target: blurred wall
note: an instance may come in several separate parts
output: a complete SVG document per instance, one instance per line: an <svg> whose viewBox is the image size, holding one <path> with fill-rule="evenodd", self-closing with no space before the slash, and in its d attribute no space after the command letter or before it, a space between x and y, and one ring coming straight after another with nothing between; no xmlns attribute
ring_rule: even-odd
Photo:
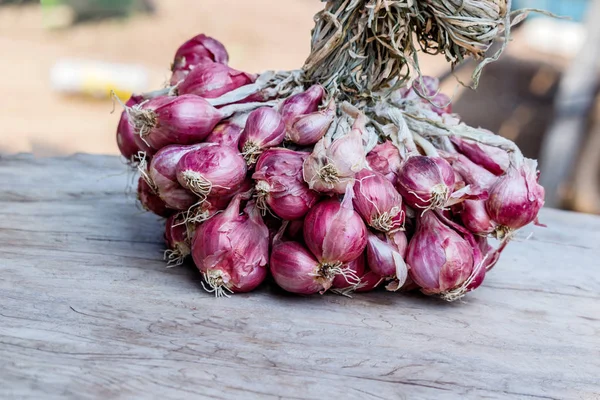
<svg viewBox="0 0 600 400"><path fill-rule="evenodd" d="M194 35L204 32L223 42L229 50L232 67L255 73L267 69L293 69L301 66L310 49L310 31L313 25L312 17L322 6L317 0L180 0L174 1L160 0L155 2L157 11L154 15L137 15L127 20L94 21L58 30L43 29L44 16L39 4L0 6L0 48L2 60L0 64L0 89L2 96L0 111L0 153L33 152L38 155L58 155L80 152L117 154L114 136L118 113L111 114L112 102L107 99L98 100L81 97L65 97L52 91L49 78L50 70L56 61L66 57L143 65L149 71L150 81L149 89L160 88L168 78L170 62L178 45Z"/></svg>

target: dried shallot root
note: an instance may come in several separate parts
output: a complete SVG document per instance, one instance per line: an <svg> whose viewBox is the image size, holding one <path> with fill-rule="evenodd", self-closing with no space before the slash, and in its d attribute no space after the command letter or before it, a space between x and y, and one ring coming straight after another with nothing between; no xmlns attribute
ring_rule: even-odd
<svg viewBox="0 0 600 400"><path fill-rule="evenodd" d="M169 87L131 97L124 105L117 131L117 145L128 163L139 171L138 200L145 209L165 219L166 260L169 266L180 265L191 259L202 275L204 288L218 297L255 290L269 275L282 290L302 295L330 292L345 296L380 289L400 294L414 290L452 302L480 286L518 230L534 222L544 202L544 189L539 185L536 161L525 158L514 143L483 129L467 126L452 111L452 99L440 91L439 79L420 75L416 50L444 54L453 65L470 56L481 61L472 78L476 85L483 66L500 55L487 53L495 37L506 36L524 12L510 12L506 0L432 0L428 1L330 0L316 18L311 54L301 70L252 74L230 67L227 49L215 39L201 34L183 43L175 53Z"/></svg>

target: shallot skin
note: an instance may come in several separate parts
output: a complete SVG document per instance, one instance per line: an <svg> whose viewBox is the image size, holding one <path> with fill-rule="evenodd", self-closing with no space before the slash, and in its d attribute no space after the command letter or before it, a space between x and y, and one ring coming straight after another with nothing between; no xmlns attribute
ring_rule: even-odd
<svg viewBox="0 0 600 400"><path fill-rule="evenodd" d="M291 123L296 117L316 112L323 98L325 91L323 87L319 85L313 85L304 92L291 96L285 100L281 106L279 111L286 124Z"/></svg>
<svg viewBox="0 0 600 400"><path fill-rule="evenodd" d="M138 183L138 188L137 193L138 199L143 208L161 217L168 217L175 212L175 210L169 209L165 203L154 191L143 178L140 177Z"/></svg>
<svg viewBox="0 0 600 400"><path fill-rule="evenodd" d="M452 137L451 139L453 144L458 148L458 150L472 161L485 169L498 176L502 175L508 169L510 162L508 153L504 150L458 137Z"/></svg>
<svg viewBox="0 0 600 400"><path fill-rule="evenodd" d="M519 168L511 166L504 176L498 178L497 182L491 189L489 193L489 197L486 203L486 209L492 220L501 225L510 229L518 229L534 221L543 205L545 192L544 189L538 182L537 162L526 158L524 164Z"/></svg>
<svg viewBox="0 0 600 400"><path fill-rule="evenodd" d="M305 218L303 232L306 245L320 262L347 263L357 258L365 249L367 242L367 229L361 218L352 208L348 208L335 199L323 200L312 208Z"/></svg>
<svg viewBox="0 0 600 400"><path fill-rule="evenodd" d="M225 211L200 224L196 231L192 245L192 257L197 267L204 275L207 282L218 295L224 289L232 292L249 291L257 287L266 276L266 267L269 257L269 234L268 229L254 207L249 205L241 215L240 210L242 196L237 195ZM254 271L260 269L265 271Z"/></svg>
<svg viewBox="0 0 600 400"><path fill-rule="evenodd" d="M243 126L239 126L239 125L232 121L224 121L219 123L205 139L204 141L208 143L213 143L220 144L232 147L237 149L241 135L243 131Z"/></svg>
<svg viewBox="0 0 600 400"><path fill-rule="evenodd" d="M383 235L379 235L369 232L366 250L367 258L367 264L370 270L383 277L387 278L391 278L395 280L392 291L399 289L403 285L407 278L408 274L408 268L400 251L390 239Z"/></svg>
<svg viewBox="0 0 600 400"><path fill-rule="evenodd" d="M274 246L271 253L270 264L271 273L277 284L283 289L289 292L299 294L312 294L317 293L325 289L324 285L314 276L318 273L319 264L313 255L303 246L297 242L288 241L279 243Z"/></svg>
<svg viewBox="0 0 600 400"><path fill-rule="evenodd" d="M249 165L253 165L262 152L268 148L277 146L283 143L285 135L285 125L280 115L273 109L269 107L261 107L251 112L247 120L245 128L242 133L239 142L239 147L246 160Z"/></svg>
<svg viewBox="0 0 600 400"><path fill-rule="evenodd" d="M240 87L254 82L255 77L249 74L234 69L223 64L212 62L204 62L194 67L190 72L177 87L179 94L193 94L208 99L216 98Z"/></svg>
<svg viewBox="0 0 600 400"><path fill-rule="evenodd" d="M354 193L353 204L355 209L363 218L368 225L375 229L385 232L392 232L402 228L404 221L404 212L402 208L402 198L398 192L394 187L384 176L377 172L364 169L356 175L356 181L354 185Z"/></svg>
<svg viewBox="0 0 600 400"><path fill-rule="evenodd" d="M188 145L202 142L207 137L222 118L221 113L201 97L194 95L182 95L177 97L167 96L151 99L141 107L140 113L146 115L145 125L138 133L149 146L157 150L167 145L174 144Z"/></svg>
<svg viewBox="0 0 600 400"><path fill-rule="evenodd" d="M416 233L409 242L406 261L410 267L410 276L422 289L426 294L440 294L456 288L464 283L469 277L473 269L473 250L467 241L463 239L460 235L440 221L435 215L433 211L426 211L418 220Z"/></svg>
<svg viewBox="0 0 600 400"><path fill-rule="evenodd" d="M139 153L140 152L144 152L148 155L154 154L154 151L136 135L135 130L132 124L131 119L127 111L123 110L118 125L116 135L117 144L121 154L125 158L130 162L134 162ZM133 95L125 104L126 107L132 107L140 103L144 99L140 96Z"/></svg>
<svg viewBox="0 0 600 400"><path fill-rule="evenodd" d="M246 163L236 150L230 147L216 144L211 144L187 153L178 161L176 169L176 176L179 183L202 198L209 196L221 196L230 194L236 191L245 179L246 173Z"/></svg>
<svg viewBox="0 0 600 400"><path fill-rule="evenodd" d="M229 56L225 47L220 42L213 38L203 34L199 34L183 43L177 50L173 60L172 70L173 74L171 80L171 85L175 85L187 76L190 70L203 62L209 61L227 65L229 60Z"/></svg>
<svg viewBox="0 0 600 400"><path fill-rule="evenodd" d="M183 221L182 214L175 214L168 218L165 224L165 241L168 250L165 253L165 257L168 261L168 265L178 265L182 264L185 258L191 254L191 245L192 233L191 228Z"/></svg>
<svg viewBox="0 0 600 400"><path fill-rule="evenodd" d="M487 203L483 200L466 200L452 209L459 215L459 216L464 226L473 233L479 235L484 235L491 234L495 230L497 225L488 214L485 205Z"/></svg>
<svg viewBox="0 0 600 400"><path fill-rule="evenodd" d="M384 281L384 277L381 276L372 271L367 270L365 274L360 278L360 284L356 287L355 292L359 293L371 291L375 289Z"/></svg>
<svg viewBox="0 0 600 400"><path fill-rule="evenodd" d="M454 171L449 163L440 157L435 157L414 155L409 157L403 162L398 179L397 188L402 197L410 206L423 209L436 208L441 208L445 206L445 202L449 199L450 195L455 183L455 178Z"/></svg>
<svg viewBox="0 0 600 400"><path fill-rule="evenodd" d="M310 188L322 193L333 194L344 194L348 188L354 183L356 173L364 169L366 164L366 155L364 149L362 137L365 127L364 114L356 119L350 132L345 135L332 140L326 136L316 143L312 152L305 162L303 168L303 175Z"/></svg>
<svg viewBox="0 0 600 400"><path fill-rule="evenodd" d="M357 277L359 279L356 281L343 274L337 274L334 279L332 283L332 287L336 289L346 289L356 287L361 283L360 278L365 274L366 268L365 256L362 254L354 260L346 264L341 269L345 271L347 270L351 271L352 275Z"/></svg>
<svg viewBox="0 0 600 400"><path fill-rule="evenodd" d="M323 110L304 115L297 116L287 121L286 126L286 140L290 141L298 145L305 146L312 145L316 143L325 135L335 118L336 110L335 103L332 101L328 107Z"/></svg>
<svg viewBox="0 0 600 400"><path fill-rule="evenodd" d="M193 146L170 145L163 148L155 154L149 166L148 175L158 194L168 207L178 210L186 210L198 201L198 197L191 192L181 186L177 180L176 167L181 158L190 151L208 145L206 144L200 144Z"/></svg>
<svg viewBox="0 0 600 400"><path fill-rule="evenodd" d="M319 199L319 194L309 188L302 178L302 167L308 153L282 148L272 148L265 151L258 160L252 177L256 182L257 195L263 199L271 210L280 218L291 221L303 218Z"/></svg>
<svg viewBox="0 0 600 400"><path fill-rule="evenodd" d="M372 170L380 173L395 186L397 185L402 162L398 148L395 146L389 140L376 146L369 152L366 159L368 165Z"/></svg>

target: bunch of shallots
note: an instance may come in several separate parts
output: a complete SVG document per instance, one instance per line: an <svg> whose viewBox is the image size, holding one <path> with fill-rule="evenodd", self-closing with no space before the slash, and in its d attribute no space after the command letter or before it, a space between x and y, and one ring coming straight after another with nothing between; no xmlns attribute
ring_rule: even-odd
<svg viewBox="0 0 600 400"><path fill-rule="evenodd" d="M170 88L133 97L125 104L116 135L121 153L140 171L138 198L145 209L165 218L168 265L180 265L189 256L201 273L205 289L219 296L252 291L270 275L283 290L300 294L332 292L345 295L372 290L380 286L389 291L417 290L452 301L479 286L516 230L534 221L543 204L544 190L539 184L535 160L525 159L513 143L489 132L465 126L451 110L450 98L440 93L436 78L418 77L410 87L396 89L388 96L375 96L376 101L349 101L349 95L310 81L303 71L251 74L231 68L223 44L202 34L186 42L176 51Z"/></svg>

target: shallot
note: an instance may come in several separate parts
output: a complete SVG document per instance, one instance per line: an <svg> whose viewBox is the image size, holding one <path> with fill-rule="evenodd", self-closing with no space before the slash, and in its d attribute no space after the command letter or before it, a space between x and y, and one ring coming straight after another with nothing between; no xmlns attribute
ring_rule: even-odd
<svg viewBox="0 0 600 400"><path fill-rule="evenodd" d="M157 150L169 144L190 144L199 143L207 137L216 125L223 117L222 113L209 104L204 98L194 95L182 95L180 96L164 96L155 98L128 109L130 121L134 128L136 134L149 146Z"/></svg>
<svg viewBox="0 0 600 400"><path fill-rule="evenodd" d="M227 65L229 58L228 54L223 44L211 37L200 34L183 43L176 52L172 66L172 70L173 74L171 78L171 85L175 85L186 77L191 69L203 62L210 61Z"/></svg>
<svg viewBox="0 0 600 400"><path fill-rule="evenodd" d="M410 206L422 209L436 209L444 207L449 199L455 184L455 177L454 172L450 164L442 158L429 156L412 155L405 160L402 165L398 177L397 188L403 198Z"/></svg>
<svg viewBox="0 0 600 400"><path fill-rule="evenodd" d="M242 197L238 195L231 202L226 210L203 223L197 228L192 245L192 256L195 263L202 274L207 286L206 291L214 292L217 297L226 296L230 293L246 292L255 289L265 278L267 274L266 266L269 258L269 232L254 204L249 203L241 215L240 210Z"/></svg>
<svg viewBox="0 0 600 400"><path fill-rule="evenodd" d="M537 161L526 158L520 168L511 164L505 175L501 176L490 190L488 199L486 202L486 209L492 220L499 224L504 232L518 229L534 221L537 217L539 211L544 203L544 189L538 182Z"/></svg>
<svg viewBox="0 0 600 400"><path fill-rule="evenodd" d="M265 151L259 158L252 176L256 183L257 205L263 210L270 209L276 215L285 220L295 220L304 217L319 199L319 194L309 188L302 178L302 165L308 154L284 148L273 148Z"/></svg>
<svg viewBox="0 0 600 400"><path fill-rule="evenodd" d="M369 226L380 231L389 233L403 228L404 220L405 216L402 207L402 199L400 195L391 183L382 175L376 172L365 169L356 175L356 182L354 186L354 195L353 204L355 209L363 218Z"/></svg>
<svg viewBox="0 0 600 400"><path fill-rule="evenodd" d="M189 73L177 87L177 90L180 95L187 94L193 94L208 99L216 98L226 93L245 85L252 83L256 79L252 75L239 71L220 63L207 61L200 64L193 68Z"/></svg>
<svg viewBox="0 0 600 400"><path fill-rule="evenodd" d="M247 120L245 128L240 136L239 147L242 154L249 165L253 165L264 150L270 147L278 146L283 142L285 135L285 125L280 115L274 109L267 107L262 107L251 112Z"/></svg>
<svg viewBox="0 0 600 400"><path fill-rule="evenodd" d="M324 200L316 204L306 216L304 222L303 233L306 245L321 263L340 266L357 258L365 249L367 242L367 229L361 218L352 207L352 196L349 192L341 203L338 199Z"/></svg>
<svg viewBox="0 0 600 400"><path fill-rule="evenodd" d="M367 155L366 160L368 165L372 170L380 173L395 186L398 184L398 178L400 172L402 161L397 147L387 140L385 142L374 147Z"/></svg>
<svg viewBox="0 0 600 400"><path fill-rule="evenodd" d="M474 267L473 250L469 243L455 231L446 225L435 215L434 211L426 211L417 218L417 229L408 246L406 261L410 267L409 273L414 282L421 287L422 291L427 294L443 294L459 287L470 277Z"/></svg>
<svg viewBox="0 0 600 400"><path fill-rule="evenodd" d="M312 154L305 161L303 169L303 175L310 188L319 192L343 194L349 186L353 185L356 173L364 169L366 162L366 157L363 145L362 136L365 129L365 123L364 116L360 115L355 121L351 131L347 134L332 140L326 136L315 144Z"/></svg>
<svg viewBox="0 0 600 400"><path fill-rule="evenodd" d="M176 210L186 210L191 206L198 201L198 197L191 192L181 186L177 180L177 172L176 168L178 163L183 156L189 152L202 147L211 146L208 144L199 144L194 146L185 146L175 145L167 146L158 151L152 159L147 172L143 175L150 186L164 202L169 207Z"/></svg>
<svg viewBox="0 0 600 400"><path fill-rule="evenodd" d="M175 211L168 208L163 200L157 195L152 187L148 184L144 178L140 177L138 183L137 196L140 203L144 209L157 215L163 217L167 217L171 215Z"/></svg>
<svg viewBox="0 0 600 400"><path fill-rule="evenodd" d="M236 150L228 146L213 144L208 144L198 149L190 151L183 155L177 164L176 171L178 181L181 185L197 195L200 199L204 199L209 196L217 196L231 194L241 185L245 178L246 174L246 163Z"/></svg>
<svg viewBox="0 0 600 400"><path fill-rule="evenodd" d="M191 255L191 241L193 234L193 227L185 222L182 214L175 214L168 218L165 225L165 241L168 249L165 252L165 259L168 260L168 266L177 266L182 264L187 256Z"/></svg>

